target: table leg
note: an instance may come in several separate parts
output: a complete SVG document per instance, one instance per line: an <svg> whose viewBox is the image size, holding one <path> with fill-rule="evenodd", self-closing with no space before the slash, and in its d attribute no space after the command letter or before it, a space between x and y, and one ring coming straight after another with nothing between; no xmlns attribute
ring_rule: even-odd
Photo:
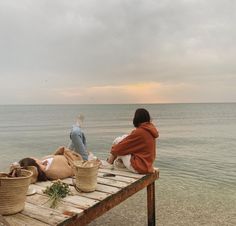
<svg viewBox="0 0 236 226"><path fill-rule="evenodd" d="M151 183L151 184L147 186L147 203L148 213L147 211L148 217L148 226L154 226L156 225L155 218L155 182Z"/></svg>

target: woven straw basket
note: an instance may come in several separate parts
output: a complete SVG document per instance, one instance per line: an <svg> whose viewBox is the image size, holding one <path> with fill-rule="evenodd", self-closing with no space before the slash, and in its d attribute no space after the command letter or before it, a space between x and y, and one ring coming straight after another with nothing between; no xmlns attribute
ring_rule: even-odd
<svg viewBox="0 0 236 226"><path fill-rule="evenodd" d="M99 164L96 160L87 161L83 161L79 160L80 161L74 161L74 165L76 180L76 188L81 191L86 192L91 192L95 190L96 189L97 181L97 176L98 172Z"/></svg>
<svg viewBox="0 0 236 226"><path fill-rule="evenodd" d="M0 215L8 215L17 213L24 209L25 202L26 198L26 194L31 180L32 172L25 170L22 169L21 172L22 176L20 177L11 177L13 178L6 177L6 174L2 173L0 173Z"/></svg>

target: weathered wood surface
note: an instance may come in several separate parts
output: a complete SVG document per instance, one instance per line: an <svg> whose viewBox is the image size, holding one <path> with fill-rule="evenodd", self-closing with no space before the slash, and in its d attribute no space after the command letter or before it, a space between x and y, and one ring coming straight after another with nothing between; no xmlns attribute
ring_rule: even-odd
<svg viewBox="0 0 236 226"><path fill-rule="evenodd" d="M21 225L34 226L49 226L49 224L45 223L42 222L34 219L30 217L26 216L22 214L18 214L16 215L12 215L6 216L4 217L7 222L8 222L10 226L17 226Z"/></svg>
<svg viewBox="0 0 236 226"><path fill-rule="evenodd" d="M120 203L143 188L148 187L148 221L153 223L152 217L155 216L154 210L155 206L154 185L155 180L159 177L159 173L158 169L154 174L145 175L135 174L130 172L105 169L100 169L97 178L98 183L95 191L90 193L78 192L73 186L73 178L69 178L62 180L65 183L69 184L72 194L63 199L59 204L56 209L49 208L48 197L43 192L47 186L50 186L52 182L49 181L45 182L39 182L35 184L31 184L30 187L36 191L36 194L27 197L24 210L18 214L2 217L12 226L26 226L31 226L29 225L37 226L60 225L85 225ZM111 173L115 175L114 177L105 177L106 173Z"/></svg>
<svg viewBox="0 0 236 226"><path fill-rule="evenodd" d="M148 221L148 226L154 226L156 225L155 220L156 220L155 215L155 184L154 182L150 184L147 187L147 199L148 207L147 205Z"/></svg>

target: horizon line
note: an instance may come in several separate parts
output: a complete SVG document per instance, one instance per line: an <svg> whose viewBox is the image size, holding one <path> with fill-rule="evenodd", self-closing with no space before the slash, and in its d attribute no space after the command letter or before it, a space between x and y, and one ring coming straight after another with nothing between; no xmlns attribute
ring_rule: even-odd
<svg viewBox="0 0 236 226"><path fill-rule="evenodd" d="M25 105L29 106L44 105L157 105L174 104L235 104L236 102L228 101L230 102L170 102L152 103L87 103L89 104L83 103L69 103L71 104L65 103L33 103L25 104L21 103L17 104L1 104L0 102L0 106L18 106L16 105L27 106Z"/></svg>

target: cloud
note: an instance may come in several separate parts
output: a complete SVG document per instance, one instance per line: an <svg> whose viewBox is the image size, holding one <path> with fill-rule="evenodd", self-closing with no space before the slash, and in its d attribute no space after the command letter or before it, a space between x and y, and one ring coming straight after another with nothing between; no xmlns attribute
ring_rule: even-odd
<svg viewBox="0 0 236 226"><path fill-rule="evenodd" d="M158 1L148 0L109 0L105 1L85 0L80 1L74 0L39 0L32 1L28 0L16 1L0 1L0 25L1 29L0 46L0 94L5 96L4 100L19 101L15 96L19 97L22 102L60 102L51 90L65 90L64 94L71 87L84 87L85 91L80 95L90 95L90 100L94 98L90 87L123 87L123 94L130 95L129 101L139 101L147 99L136 99L132 92L128 93L123 86L127 84L148 84L152 83L177 86L181 84L194 87L201 93L202 83L209 84L213 81L227 79L228 81L215 87L214 94L220 90L224 97L224 101L236 99L235 94L229 93L226 85L235 81L236 68L235 63L236 54L235 37L236 7L233 1L207 0L178 0L174 1L162 0ZM127 100L120 94L115 100L108 97L107 101L114 102ZM175 92L166 99L175 101ZM205 99L199 94L198 98L193 96L193 101ZM159 101L165 100L158 94L155 100ZM7 87L12 90L7 95ZM184 88L181 92L184 98ZM186 100L179 98L180 102ZM191 94L188 99L191 101ZM51 98L46 98L47 94ZM40 98L45 95L44 99Z"/></svg>

